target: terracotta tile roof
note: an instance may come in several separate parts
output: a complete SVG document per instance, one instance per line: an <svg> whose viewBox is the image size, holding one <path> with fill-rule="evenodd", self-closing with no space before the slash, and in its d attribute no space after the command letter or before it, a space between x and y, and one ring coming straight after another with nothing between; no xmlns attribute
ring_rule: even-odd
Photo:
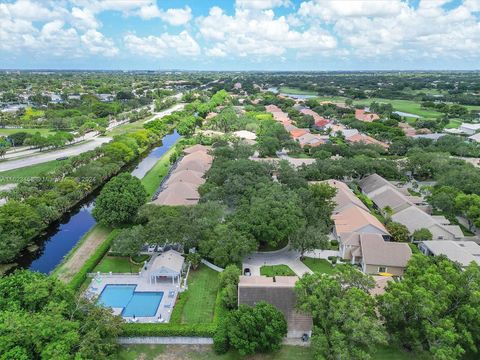
<svg viewBox="0 0 480 360"><path fill-rule="evenodd" d="M290 135L295 139L308 133L309 132L305 129L295 129L290 131Z"/></svg>
<svg viewBox="0 0 480 360"><path fill-rule="evenodd" d="M371 232L375 230L383 234L388 235L389 233L381 222L374 216L368 212L356 206L352 206L336 214L332 215L332 219L334 222L335 230L338 235L345 234L349 234L355 232ZM368 227L372 227L375 229L368 229Z"/></svg>
<svg viewBox="0 0 480 360"><path fill-rule="evenodd" d="M356 109L355 111L355 115L356 119L361 121L368 122L372 122L380 119L380 118L377 114L373 113L367 113L365 110L361 109Z"/></svg>
<svg viewBox="0 0 480 360"><path fill-rule="evenodd" d="M363 143L369 145L378 145L386 149L388 149L388 144L384 143L373 138L367 135L358 133L345 139L349 142L354 143Z"/></svg>

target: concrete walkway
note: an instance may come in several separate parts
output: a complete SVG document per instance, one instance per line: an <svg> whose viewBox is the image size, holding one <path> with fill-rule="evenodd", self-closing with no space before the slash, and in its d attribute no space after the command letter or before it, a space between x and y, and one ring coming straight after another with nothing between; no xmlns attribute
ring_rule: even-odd
<svg viewBox="0 0 480 360"><path fill-rule="evenodd" d="M307 273L314 273L309 268L300 261L300 253L296 251L291 250L287 247L281 250L272 252L256 252L245 258L243 262L243 269L248 268L250 269L252 275L260 276L260 267L267 265L279 265L283 264L288 266L300 277Z"/></svg>
<svg viewBox="0 0 480 360"><path fill-rule="evenodd" d="M304 256L307 257L311 258L324 259L328 259L328 257L333 256L339 256L339 251L337 250L312 250L314 251L306 252Z"/></svg>
<svg viewBox="0 0 480 360"><path fill-rule="evenodd" d="M123 345L142 344L168 344L197 345L209 345L213 344L213 338L203 337L119 337L118 342Z"/></svg>

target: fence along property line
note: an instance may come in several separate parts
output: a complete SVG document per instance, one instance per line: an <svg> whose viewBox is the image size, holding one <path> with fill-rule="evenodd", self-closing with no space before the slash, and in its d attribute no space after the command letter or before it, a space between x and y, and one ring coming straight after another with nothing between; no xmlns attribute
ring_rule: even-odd
<svg viewBox="0 0 480 360"><path fill-rule="evenodd" d="M224 270L224 269L215 265L204 259L201 259L201 263L205 265L211 269L218 272L223 272Z"/></svg>

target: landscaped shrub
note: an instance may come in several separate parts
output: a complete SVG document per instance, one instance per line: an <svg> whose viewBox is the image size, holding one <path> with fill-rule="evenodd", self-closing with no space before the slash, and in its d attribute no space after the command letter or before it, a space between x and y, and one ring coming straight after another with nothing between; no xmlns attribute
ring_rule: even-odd
<svg viewBox="0 0 480 360"><path fill-rule="evenodd" d="M226 353L229 349L229 343L226 325L223 321L217 328L217 330L213 338L214 344L213 342L213 347L214 351L218 354L222 354Z"/></svg>
<svg viewBox="0 0 480 360"><path fill-rule="evenodd" d="M93 255L88 259L77 273L72 279L69 284L74 290L79 290L81 286L87 278L87 274L93 271L96 266L102 259L108 251L114 239L118 233L118 230L113 230L108 236L105 240L97 249Z"/></svg>
<svg viewBox="0 0 480 360"><path fill-rule="evenodd" d="M178 296L169 321L170 324L180 324L182 321L182 316L184 307L187 300L188 300L189 294L188 290L186 291L178 294Z"/></svg>
<svg viewBox="0 0 480 360"><path fill-rule="evenodd" d="M337 247L339 244L340 243L336 240L331 240L330 244L331 244L332 247Z"/></svg>
<svg viewBox="0 0 480 360"><path fill-rule="evenodd" d="M170 323L166 324L158 323L159 324L149 323L127 323L123 325L123 336L188 336L209 337L213 337L216 331L217 326L215 323L203 324L174 324Z"/></svg>

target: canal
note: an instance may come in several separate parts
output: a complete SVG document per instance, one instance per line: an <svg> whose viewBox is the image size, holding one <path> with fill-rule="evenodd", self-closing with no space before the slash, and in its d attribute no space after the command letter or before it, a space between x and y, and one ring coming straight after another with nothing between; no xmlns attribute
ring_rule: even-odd
<svg viewBox="0 0 480 360"><path fill-rule="evenodd" d="M98 190L88 197L66 214L56 223L51 226L46 233L38 238L35 242L35 250L23 253L16 262L20 268L25 268L43 273L50 273L75 246L86 233L95 226L96 222L91 213L94 207L96 195L100 194ZM145 157L141 159L131 174L141 180L163 155L173 146L180 136L176 131L165 136L162 140L161 145L150 150Z"/></svg>

